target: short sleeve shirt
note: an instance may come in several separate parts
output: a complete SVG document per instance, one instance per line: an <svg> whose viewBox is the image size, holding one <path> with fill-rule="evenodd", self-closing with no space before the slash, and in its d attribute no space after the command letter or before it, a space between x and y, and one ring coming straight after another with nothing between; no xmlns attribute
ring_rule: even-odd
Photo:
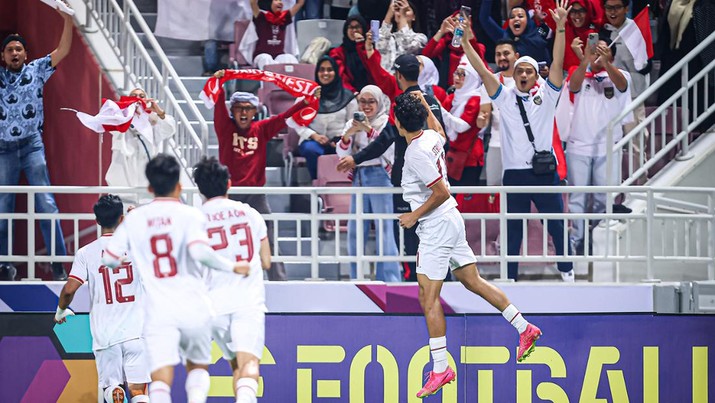
<svg viewBox="0 0 715 403"><path fill-rule="evenodd" d="M502 160L504 169L530 169L535 147L537 151L552 150L552 145L555 111L561 88L554 85L548 79L535 91L531 91L527 96L514 89L501 84L492 99L494 105L500 109L500 130L502 137ZM522 98L527 117L534 137L534 147L529 140L517 101L517 96Z"/></svg>
<svg viewBox="0 0 715 403"><path fill-rule="evenodd" d="M24 66L19 72L13 72L4 67L0 67L0 140L20 140L35 135L41 135L44 121L43 100L43 87L47 81L56 69L52 67L50 54L42 58L37 59Z"/></svg>

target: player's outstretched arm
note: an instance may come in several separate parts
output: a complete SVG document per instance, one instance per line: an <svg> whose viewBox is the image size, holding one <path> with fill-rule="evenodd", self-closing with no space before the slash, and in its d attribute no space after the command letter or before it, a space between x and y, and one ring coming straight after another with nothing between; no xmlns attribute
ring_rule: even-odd
<svg viewBox="0 0 715 403"><path fill-rule="evenodd" d="M250 270L250 266L247 261L233 262L216 253L208 244L201 242L195 242L188 247L189 255L196 261L210 268L223 271L232 272L239 274L248 275Z"/></svg>
<svg viewBox="0 0 715 403"><path fill-rule="evenodd" d="M261 261L262 268L265 270L269 270L271 265L271 252L270 245L269 241L267 237L266 237L261 240L260 250L259 254Z"/></svg>
<svg viewBox="0 0 715 403"><path fill-rule="evenodd" d="M74 312L69 308L69 304L71 303L76 292L82 284L82 283L75 279L70 277L65 284L61 291L55 316L54 321L59 324L66 322L66 317L74 315Z"/></svg>

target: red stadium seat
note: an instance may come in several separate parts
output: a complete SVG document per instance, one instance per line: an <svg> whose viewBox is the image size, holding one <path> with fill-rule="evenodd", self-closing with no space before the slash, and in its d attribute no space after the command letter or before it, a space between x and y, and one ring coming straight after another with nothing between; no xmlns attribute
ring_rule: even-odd
<svg viewBox="0 0 715 403"><path fill-rule="evenodd" d="M338 172L336 168L340 158L334 154L330 155L323 155L318 158L317 175L317 179L313 181L313 186L320 187L348 187L352 186L352 182L348 177L347 173ZM324 194L321 196L323 203L322 213L348 214L350 210L351 194ZM322 225L325 230L330 232L335 230L336 220L324 220ZM347 232L347 220L340 220L339 225L340 232Z"/></svg>

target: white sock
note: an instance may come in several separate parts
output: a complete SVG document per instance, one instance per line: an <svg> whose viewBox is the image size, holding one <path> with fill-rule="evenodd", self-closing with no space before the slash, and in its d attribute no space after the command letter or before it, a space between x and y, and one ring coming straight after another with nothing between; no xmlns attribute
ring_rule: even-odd
<svg viewBox="0 0 715 403"><path fill-rule="evenodd" d="M251 378L241 378L236 381L235 389L236 391L236 403L257 403L257 398L256 396L258 388L258 383L255 379Z"/></svg>
<svg viewBox="0 0 715 403"><path fill-rule="evenodd" d="M112 396L115 389L120 388L120 386L116 385L108 387L104 390L104 394L103 394L105 402L112 403L113 403L113 396Z"/></svg>
<svg viewBox="0 0 715 403"><path fill-rule="evenodd" d="M503 317L513 325L517 330L519 334L523 333L526 329L529 323L512 303L505 308L502 312Z"/></svg>
<svg viewBox="0 0 715 403"><path fill-rule="evenodd" d="M203 369L195 369L190 371L187 375L185 386L186 388L188 403L205 403L207 398L210 387L210 376L207 370Z"/></svg>
<svg viewBox="0 0 715 403"><path fill-rule="evenodd" d="M146 403L150 402L149 397L146 395L138 395L131 398L130 403Z"/></svg>
<svg viewBox="0 0 715 403"><path fill-rule="evenodd" d="M171 387L165 383L161 381L153 381L149 387L149 395L151 403L171 403Z"/></svg>
<svg viewBox="0 0 715 403"><path fill-rule="evenodd" d="M446 340L446 336L435 338L430 338L429 342L431 354L433 361L433 372L438 373L442 373L447 369L448 365L447 355Z"/></svg>

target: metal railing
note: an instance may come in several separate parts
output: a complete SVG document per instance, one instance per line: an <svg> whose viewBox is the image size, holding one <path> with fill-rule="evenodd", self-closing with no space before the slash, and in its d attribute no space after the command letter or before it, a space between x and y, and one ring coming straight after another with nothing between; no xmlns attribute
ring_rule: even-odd
<svg viewBox="0 0 715 403"><path fill-rule="evenodd" d="M644 280L656 280L655 271L665 265L668 270L684 270L688 267L697 269L700 276L688 271L688 278L715 280L715 189L682 188L624 187L466 187L452 190L461 193L492 193L500 195L499 213L464 213L467 235L481 267L498 268L498 278L507 280L507 262L547 265L564 261L597 265L617 265L621 271L638 265L645 266ZM301 187L279 188L231 188L231 194L302 195L310 200L307 212L274 213L264 215L264 219L274 221L273 259L280 262L310 265L310 279L318 279L321 265L351 263L359 264L358 279L362 279L371 262L415 262L415 257L404 254L404 230L399 229L398 256L386 256L380 246L374 247L363 236L362 228L377 220L376 232L381 232L382 225L393 225L396 214L363 214L363 197L356 197L356 214L342 213L336 214L320 211L320 198L330 195L392 194L401 192L399 188L374 188L352 187L331 188ZM507 193L571 193L576 192L592 193L625 192L631 198L645 200L647 207L643 212L628 214L601 213L576 214L507 213ZM35 264L39 262L70 262L73 256L55 256L53 248L43 257L37 254L35 226L39 220L51 220L52 225L63 224L66 233L78 233L93 225L94 215L87 213L64 213L52 214L4 213L0 218L11 220L9 238L0 240L12 244L22 243L12 230L13 224L26 223L28 254L0 256L0 262L27 263L29 279L36 279ZM612 243L607 242L590 252L587 247L584 255L569 254L562 256L554 256L545 225L541 226L541 220L562 220L564 224L564 243L568 242L569 220L585 219L585 229L599 221L609 232L613 222L626 229L611 236ZM35 211L35 193L52 192L56 195L97 195L108 193L138 197L147 196L144 189L99 187L45 187L16 186L0 188L0 193L23 193L27 195L27 211ZM508 255L506 251L507 239L507 220L521 220L524 232L521 255ZM345 252L346 240L339 221L356 220L356 256L350 256ZM66 239L74 245L67 252L74 255L80 245L92 240L94 236L83 239L71 235ZM295 242L295 253L283 255L279 246L288 242ZM321 227L326 221L334 223L332 233L321 232ZM185 189L185 200L194 200L197 189ZM289 226L294 236L279 236ZM590 233L585 231L585 245L590 242Z"/></svg>
<svg viewBox="0 0 715 403"><path fill-rule="evenodd" d="M711 99L711 87L715 85L714 73L715 67L715 60L711 60L705 67L690 77L689 64L694 58L699 57L703 50L715 43L715 31L696 47L685 57L663 74L614 119L608 123L606 144L614 144L607 152L607 177L615 179L609 183L619 183L621 178L613 178L619 174L614 171L612 161L620 156L621 150L625 149L624 156L627 162L627 169L623 185L630 185L647 175L649 170L664 162L677 151L677 159L683 160L691 158L690 145L693 140L691 133L715 111L715 100ZM622 120L644 106L647 99L661 90L667 81L679 74L681 87L649 114L618 141L614 143L614 128L620 127ZM702 97L703 110L698 110L698 101Z"/></svg>
<svg viewBox="0 0 715 403"><path fill-rule="evenodd" d="M132 0L123 0L121 6L117 0L82 0L87 8L87 17L97 25L123 67L123 87L126 91L140 86L150 96L160 101L165 107L166 113L174 116L177 122L177 132L169 142L172 151L181 162L189 177L192 178L189 170L202 156L207 154L209 132L207 123L166 55L138 9ZM155 55L158 60L159 66L155 63L138 34L132 26L132 20L136 23ZM198 123L200 133L192 126L192 122ZM188 115L181 106L181 102L186 104Z"/></svg>

